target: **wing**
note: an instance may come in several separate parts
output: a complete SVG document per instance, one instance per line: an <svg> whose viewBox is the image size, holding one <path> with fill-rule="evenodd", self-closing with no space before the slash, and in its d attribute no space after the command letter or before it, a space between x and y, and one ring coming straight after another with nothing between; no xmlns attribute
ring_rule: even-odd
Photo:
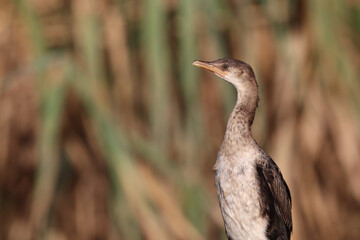
<svg viewBox="0 0 360 240"><path fill-rule="evenodd" d="M278 167L273 160L269 157L268 159L261 164L262 175L263 175L266 181L275 203L281 216L283 221L288 229L289 233L292 232L292 218L291 209L292 205L290 192L288 187Z"/></svg>

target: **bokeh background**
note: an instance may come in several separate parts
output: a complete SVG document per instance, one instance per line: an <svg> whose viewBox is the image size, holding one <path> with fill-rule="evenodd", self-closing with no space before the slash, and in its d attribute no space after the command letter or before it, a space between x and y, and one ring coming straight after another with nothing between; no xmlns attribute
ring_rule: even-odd
<svg viewBox="0 0 360 240"><path fill-rule="evenodd" d="M0 5L0 239L22 240L33 239L63 240L68 239L150 239L226 239L213 182L213 166L236 95L232 86L214 76L190 65L195 59L214 60L226 56L244 60L253 66L260 86L260 103L252 130L258 142L279 165L292 193L294 230L293 239L360 239L360 0L257 0L72 0L1 0Z"/></svg>

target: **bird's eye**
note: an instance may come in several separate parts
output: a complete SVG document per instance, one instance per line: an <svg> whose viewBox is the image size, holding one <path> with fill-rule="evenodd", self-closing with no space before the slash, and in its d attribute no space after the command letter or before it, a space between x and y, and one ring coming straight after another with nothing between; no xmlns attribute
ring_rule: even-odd
<svg viewBox="0 0 360 240"><path fill-rule="evenodd" d="M227 69L229 66L227 64L223 64L222 67L223 69Z"/></svg>

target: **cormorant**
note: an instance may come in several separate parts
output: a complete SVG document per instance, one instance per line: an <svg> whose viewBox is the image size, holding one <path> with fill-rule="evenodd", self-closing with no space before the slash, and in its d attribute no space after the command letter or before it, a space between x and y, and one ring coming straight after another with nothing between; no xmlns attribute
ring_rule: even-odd
<svg viewBox="0 0 360 240"><path fill-rule="evenodd" d="M258 102L258 85L252 68L246 63L242 61L228 58L223 58L212 62L204 61L194 61L193 65L206 69L234 85L237 91L237 102L230 116L223 141L219 151L216 163L214 167L215 173L215 181L219 202L227 236L231 240L289 240L292 230L291 197L289 189L281 174L280 170L271 157L260 148L250 132Z"/></svg>

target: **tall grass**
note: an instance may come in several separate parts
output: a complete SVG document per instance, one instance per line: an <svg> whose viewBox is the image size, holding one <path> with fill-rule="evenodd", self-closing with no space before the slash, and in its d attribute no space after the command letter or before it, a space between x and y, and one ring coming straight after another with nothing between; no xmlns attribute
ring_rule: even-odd
<svg viewBox="0 0 360 240"><path fill-rule="evenodd" d="M225 129L226 120L235 102L235 91L226 83L207 73L200 72L190 64L196 59L211 60L227 56L243 59L253 66L260 86L261 98L254 127L254 135L280 166L293 196L294 239L356 239L359 235L360 207L359 177L357 173L360 168L359 88L360 50L358 44L360 37L359 4L354 1L257 1L163 1L159 0L129 1L42 1L19 1L1 3L0 46L4 51L0 64L0 130L4 135L0 141L0 239L226 239L213 184L212 166Z"/></svg>

